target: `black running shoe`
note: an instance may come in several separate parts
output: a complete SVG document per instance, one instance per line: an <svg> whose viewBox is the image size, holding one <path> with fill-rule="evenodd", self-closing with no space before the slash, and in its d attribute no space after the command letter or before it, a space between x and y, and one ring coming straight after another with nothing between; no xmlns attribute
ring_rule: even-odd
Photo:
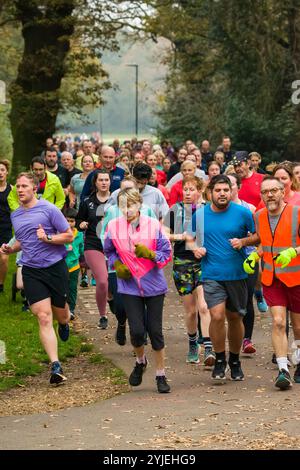
<svg viewBox="0 0 300 470"><path fill-rule="evenodd" d="M236 362L229 363L229 365L231 373L231 380L240 381L244 380L244 374L241 367L241 362L239 361L234 361Z"/></svg>
<svg viewBox="0 0 300 470"><path fill-rule="evenodd" d="M147 361L146 359L146 363L141 363L136 362L135 366L129 378L129 382L131 386L137 386L141 384L142 382L142 377L146 369L147 365Z"/></svg>
<svg viewBox="0 0 300 470"><path fill-rule="evenodd" d="M117 343L118 344L122 346L126 344L126 324L122 325L118 322L115 339Z"/></svg>
<svg viewBox="0 0 300 470"><path fill-rule="evenodd" d="M296 383L300 383L300 364L298 364L295 371L294 376L294 382Z"/></svg>
<svg viewBox="0 0 300 470"><path fill-rule="evenodd" d="M61 340L65 342L68 340L70 331L69 326L68 324L60 324L59 322L58 329L58 333Z"/></svg>
<svg viewBox="0 0 300 470"><path fill-rule="evenodd" d="M98 327L101 329L107 329L108 325L108 318L105 316L101 316L98 323Z"/></svg>
<svg viewBox="0 0 300 470"><path fill-rule="evenodd" d="M216 360L212 374L212 378L215 380L223 380L227 377L225 376L227 364L226 361L218 360Z"/></svg>
<svg viewBox="0 0 300 470"><path fill-rule="evenodd" d="M292 385L292 381L290 375L288 371L284 369L281 369L279 372L277 377L275 381L275 386L282 390L284 390L289 389Z"/></svg>
<svg viewBox="0 0 300 470"><path fill-rule="evenodd" d="M53 384L58 385L66 381L68 379L63 375L63 371L59 362L57 361L52 363L51 373L50 378L50 384Z"/></svg>
<svg viewBox="0 0 300 470"><path fill-rule="evenodd" d="M166 393L170 392L170 388L169 384L168 384L165 376L156 376L157 388L158 392L161 393Z"/></svg>

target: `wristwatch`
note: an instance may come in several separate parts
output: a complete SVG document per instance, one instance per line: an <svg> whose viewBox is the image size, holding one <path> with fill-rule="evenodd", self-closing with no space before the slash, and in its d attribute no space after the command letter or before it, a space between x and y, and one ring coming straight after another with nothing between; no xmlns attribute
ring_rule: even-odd
<svg viewBox="0 0 300 470"><path fill-rule="evenodd" d="M48 241L52 241L52 235L48 234L47 235L47 239Z"/></svg>

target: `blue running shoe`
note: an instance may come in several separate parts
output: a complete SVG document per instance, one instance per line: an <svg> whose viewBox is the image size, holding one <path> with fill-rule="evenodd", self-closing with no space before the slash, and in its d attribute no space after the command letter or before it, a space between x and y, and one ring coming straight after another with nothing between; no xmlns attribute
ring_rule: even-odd
<svg viewBox="0 0 300 470"><path fill-rule="evenodd" d="M52 363L51 373L50 378L50 384L53 384L58 385L66 381L68 379L63 375L63 371L59 362L57 361Z"/></svg>
<svg viewBox="0 0 300 470"><path fill-rule="evenodd" d="M188 354L186 360L187 363L196 364L197 364L200 362L199 357L199 349L198 344L195 346L190 346Z"/></svg>
<svg viewBox="0 0 300 470"><path fill-rule="evenodd" d="M262 313L264 313L268 311L268 307L266 302L264 298L263 296L261 300L257 300L257 304L258 310Z"/></svg>
<svg viewBox="0 0 300 470"><path fill-rule="evenodd" d="M69 329L69 325L67 324L61 324L59 323L58 329L58 333L61 340L65 342L68 340L70 331Z"/></svg>
<svg viewBox="0 0 300 470"><path fill-rule="evenodd" d="M90 283L91 286L96 286L96 281L94 277L92 277Z"/></svg>
<svg viewBox="0 0 300 470"><path fill-rule="evenodd" d="M281 369L275 381L275 386L282 390L284 390L289 389L292 385L292 381L289 372L284 369Z"/></svg>

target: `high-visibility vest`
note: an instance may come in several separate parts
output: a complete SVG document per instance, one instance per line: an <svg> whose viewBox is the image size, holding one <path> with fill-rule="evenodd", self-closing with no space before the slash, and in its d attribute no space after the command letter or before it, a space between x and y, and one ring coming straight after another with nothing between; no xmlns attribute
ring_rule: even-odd
<svg viewBox="0 0 300 470"><path fill-rule="evenodd" d="M269 286L272 284L274 276L280 280L288 287L292 287L300 284L300 255L296 256L287 267L283 268L275 264L274 258L282 251L289 248L300 246L299 228L300 222L300 207L287 204L280 216L280 217L273 236L269 222L268 211L266 207L257 212L254 216L256 227L256 231L260 238L262 247L262 284Z"/></svg>

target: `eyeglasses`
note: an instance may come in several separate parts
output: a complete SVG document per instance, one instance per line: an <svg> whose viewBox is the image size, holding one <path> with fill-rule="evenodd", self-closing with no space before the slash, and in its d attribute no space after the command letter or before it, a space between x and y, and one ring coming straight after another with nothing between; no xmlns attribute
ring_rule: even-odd
<svg viewBox="0 0 300 470"><path fill-rule="evenodd" d="M278 193L278 191L282 191L282 189L277 187L275 188L268 189L262 190L261 191L261 195L264 196L270 193L272 194L270 195L274 195Z"/></svg>

